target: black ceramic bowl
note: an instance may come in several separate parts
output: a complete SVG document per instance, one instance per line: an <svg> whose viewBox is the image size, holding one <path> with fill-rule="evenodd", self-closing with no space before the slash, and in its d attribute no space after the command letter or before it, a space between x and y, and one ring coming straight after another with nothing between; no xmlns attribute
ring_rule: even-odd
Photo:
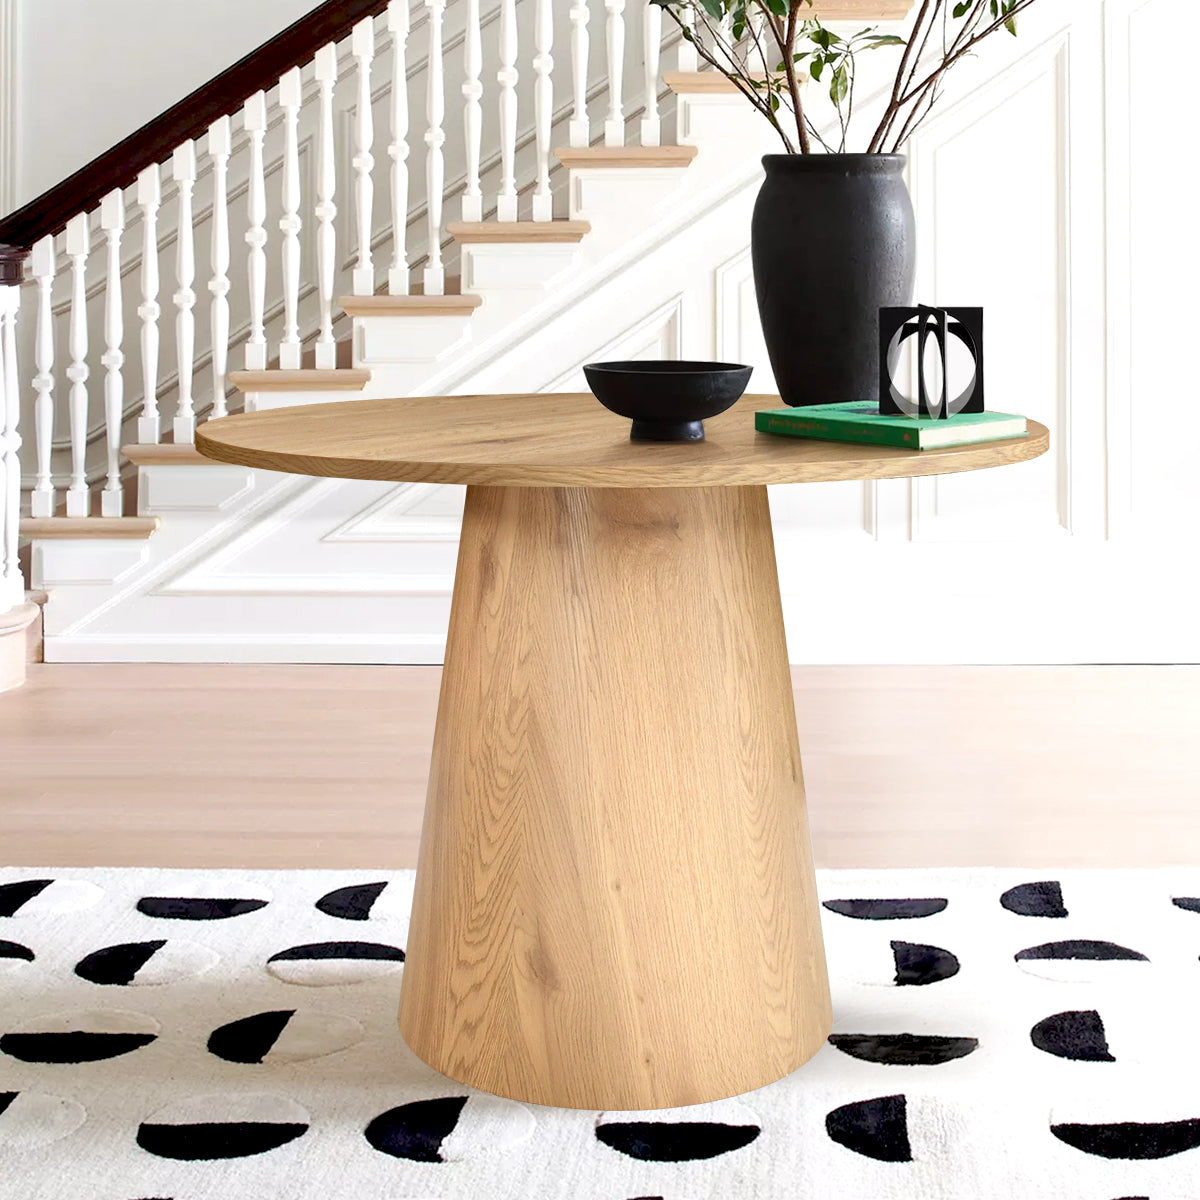
<svg viewBox="0 0 1200 1200"><path fill-rule="evenodd" d="M666 441L691 441L704 439L703 420L727 410L742 396L748 384L753 368L743 365L717 362L652 360L586 364L584 372L593 395L609 410L632 421L631 440Z"/></svg>

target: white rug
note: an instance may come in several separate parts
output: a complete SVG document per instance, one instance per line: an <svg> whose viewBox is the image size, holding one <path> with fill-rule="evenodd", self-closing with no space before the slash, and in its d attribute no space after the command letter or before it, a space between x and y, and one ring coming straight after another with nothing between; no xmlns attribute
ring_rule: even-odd
<svg viewBox="0 0 1200 1200"><path fill-rule="evenodd" d="M836 1018L834 1042L789 1079L732 1101L673 1112L601 1114L524 1106L477 1093L440 1077L410 1054L395 1029L412 877L410 872L224 872L0 869L0 1198L15 1200L741 1200L1197 1200L1200 1189L1200 871L1047 872L993 871L821 872L820 881Z"/></svg>

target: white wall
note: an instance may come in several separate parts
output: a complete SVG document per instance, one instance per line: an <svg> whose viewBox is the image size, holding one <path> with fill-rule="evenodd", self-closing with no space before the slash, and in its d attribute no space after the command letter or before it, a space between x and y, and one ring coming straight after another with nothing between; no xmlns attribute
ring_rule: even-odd
<svg viewBox="0 0 1200 1200"><path fill-rule="evenodd" d="M46 190L317 6L318 0L10 0L16 7L15 139L17 151L14 207Z"/></svg>

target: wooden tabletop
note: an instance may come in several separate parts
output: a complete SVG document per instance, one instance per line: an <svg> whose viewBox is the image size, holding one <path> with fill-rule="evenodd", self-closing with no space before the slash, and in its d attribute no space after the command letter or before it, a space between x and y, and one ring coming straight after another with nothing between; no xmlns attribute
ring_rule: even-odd
<svg viewBox="0 0 1200 1200"><path fill-rule="evenodd" d="M631 443L630 422L607 411L588 393L382 399L295 407L232 416L205 423L196 432L196 447L209 458L240 465L302 475L395 481L522 486L687 487L794 483L925 476L981 469L1034 459L1049 448L1048 429L1030 420L1028 437L922 452L761 434L754 430L753 412L782 406L778 395L746 395L729 411L705 422L706 441L687 443Z"/></svg>

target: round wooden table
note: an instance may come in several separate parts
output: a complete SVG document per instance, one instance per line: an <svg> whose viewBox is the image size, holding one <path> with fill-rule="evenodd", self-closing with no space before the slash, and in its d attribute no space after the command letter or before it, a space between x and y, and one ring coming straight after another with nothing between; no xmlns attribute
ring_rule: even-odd
<svg viewBox="0 0 1200 1200"><path fill-rule="evenodd" d="M379 400L299 407L218 419L197 430L197 448L219 461L304 475L468 485L400 1007L400 1031L416 1055L454 1080L522 1101L590 1109L645 1109L702 1103L767 1085L801 1066L825 1043L832 1021L766 484L922 476L979 469L1032 459L1048 449L1047 430L1033 422L1027 438L923 453L762 435L753 431L753 410L779 406L778 396L749 396L706 425L706 441L682 444L630 443L629 426L584 393Z"/></svg>

